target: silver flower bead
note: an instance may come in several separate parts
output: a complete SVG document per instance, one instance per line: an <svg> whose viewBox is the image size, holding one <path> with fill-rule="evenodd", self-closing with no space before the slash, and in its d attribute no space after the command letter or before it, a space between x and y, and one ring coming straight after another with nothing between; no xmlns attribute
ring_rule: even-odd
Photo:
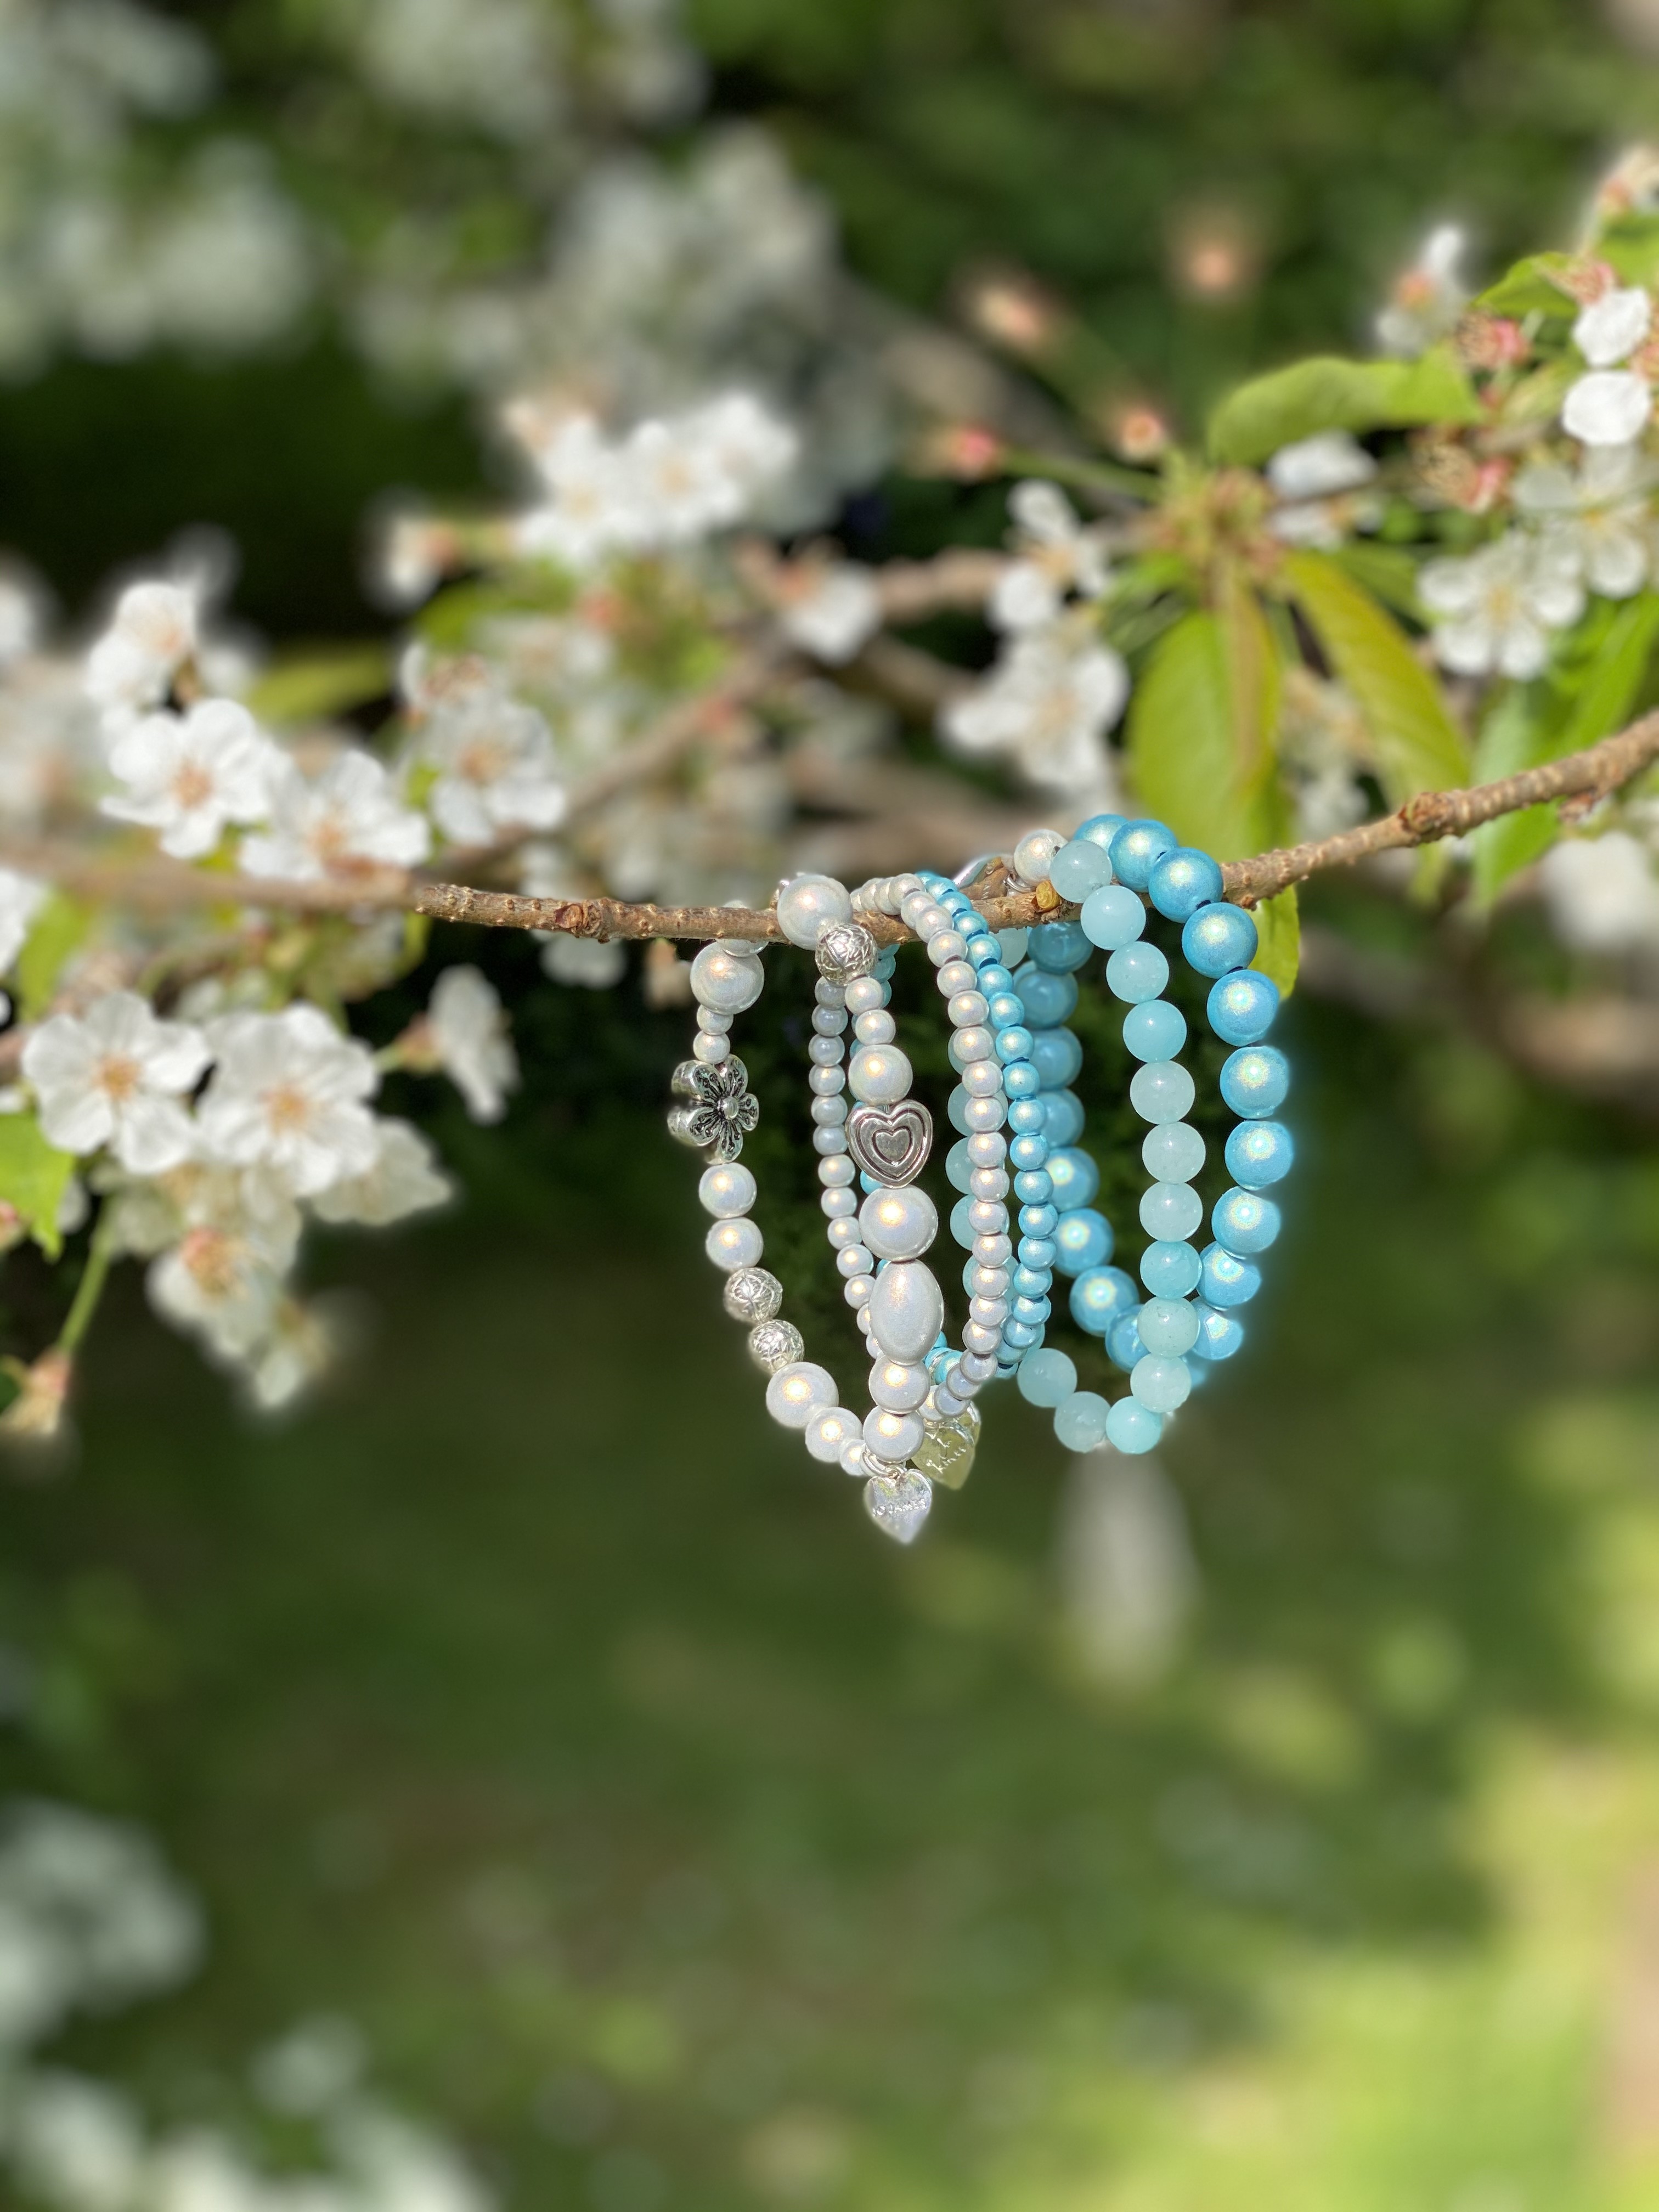
<svg viewBox="0 0 1659 2212"><path fill-rule="evenodd" d="M845 983L872 971L879 954L872 932L857 921L828 923L821 931L817 942L816 957L819 972L827 981Z"/></svg>
<svg viewBox="0 0 1659 2212"><path fill-rule="evenodd" d="M667 1119L671 1135L714 1160L729 1164L739 1158L744 1137L756 1127L759 1116L758 1103L747 1088L747 1073L743 1062L733 1055L714 1065L689 1060L679 1064L674 1071L672 1087L676 1095L694 1103L672 1109Z"/></svg>
<svg viewBox="0 0 1659 2212"><path fill-rule="evenodd" d="M751 1324L770 1320L780 1311L783 1288L777 1278L763 1268L741 1267L727 1274L722 1296L725 1310L734 1319Z"/></svg>
<svg viewBox="0 0 1659 2212"><path fill-rule="evenodd" d="M750 1332L747 1346L751 1358L764 1373L772 1374L803 1358L804 1341L801 1333L792 1324L774 1317L759 1322Z"/></svg>

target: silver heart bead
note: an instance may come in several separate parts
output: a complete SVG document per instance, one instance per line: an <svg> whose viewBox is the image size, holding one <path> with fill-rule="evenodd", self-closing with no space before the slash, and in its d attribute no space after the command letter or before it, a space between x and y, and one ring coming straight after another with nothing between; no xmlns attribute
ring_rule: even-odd
<svg viewBox="0 0 1659 2212"><path fill-rule="evenodd" d="M874 1180L896 1188L914 1181L928 1158L933 1138L931 1115L917 1100L905 1098L886 1106L861 1102L851 1108L845 1127L848 1150L858 1167Z"/></svg>

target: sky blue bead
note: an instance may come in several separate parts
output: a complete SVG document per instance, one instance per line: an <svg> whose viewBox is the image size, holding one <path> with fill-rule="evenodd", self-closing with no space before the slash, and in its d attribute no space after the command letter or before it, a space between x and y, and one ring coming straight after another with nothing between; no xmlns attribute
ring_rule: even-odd
<svg viewBox="0 0 1659 2212"><path fill-rule="evenodd" d="M997 939L987 931L975 930L965 937L966 957L980 969L989 964L1000 963L1000 949Z"/></svg>
<svg viewBox="0 0 1659 2212"><path fill-rule="evenodd" d="M1054 1409L1054 1432L1064 1449L1083 1454L1097 1450L1105 1443L1109 1407L1106 1400L1095 1393L1078 1390Z"/></svg>
<svg viewBox="0 0 1659 2212"><path fill-rule="evenodd" d="M1139 1215L1142 1227L1154 1241L1178 1242L1189 1238L1203 1222L1203 1203L1189 1184L1160 1182L1151 1184L1140 1200Z"/></svg>
<svg viewBox="0 0 1659 2212"><path fill-rule="evenodd" d="M1037 1344L1042 1335L1041 1325L1029 1325L1012 1319L1004 1324L1003 1334L1004 1342L1016 1351L1024 1350Z"/></svg>
<svg viewBox="0 0 1659 2212"><path fill-rule="evenodd" d="M1114 1240L1111 1226L1102 1213L1085 1203L1060 1212L1054 1236L1055 1265L1061 1273L1072 1277L1103 1266L1111 1256Z"/></svg>
<svg viewBox="0 0 1659 2212"><path fill-rule="evenodd" d="M1054 1196L1054 1186L1048 1170L1045 1168L1021 1171L1013 1177L1013 1195L1021 1205L1047 1203Z"/></svg>
<svg viewBox="0 0 1659 2212"><path fill-rule="evenodd" d="M1081 1136L1085 1124L1085 1110L1075 1093L1067 1088L1044 1092L1042 1103L1044 1109L1043 1132L1051 1146L1060 1146L1074 1145Z"/></svg>
<svg viewBox="0 0 1659 2212"><path fill-rule="evenodd" d="M1235 1187L1223 1194L1212 1212L1211 1226L1215 1240L1236 1256L1250 1257L1267 1249L1276 1239L1282 1222L1278 1205L1259 1193Z"/></svg>
<svg viewBox="0 0 1659 2212"><path fill-rule="evenodd" d="M1089 1269L1077 1278L1071 1288L1069 1304L1073 1320L1085 1333L1103 1337L1115 1321L1138 1305L1138 1293L1133 1279L1121 1268L1103 1266Z"/></svg>
<svg viewBox="0 0 1659 2212"><path fill-rule="evenodd" d="M1195 1101L1195 1084L1188 1071L1172 1062L1156 1062L1138 1068L1130 1084L1130 1102L1142 1119L1158 1125L1183 1119Z"/></svg>
<svg viewBox="0 0 1659 2212"><path fill-rule="evenodd" d="M1187 1024L1179 1009L1166 1000L1158 1000L1131 1007L1124 1018L1122 1033L1125 1044L1134 1057L1146 1062L1171 1060L1186 1042Z"/></svg>
<svg viewBox="0 0 1659 2212"><path fill-rule="evenodd" d="M1294 1163L1294 1143L1289 1130L1279 1121L1255 1120L1239 1122L1230 1134L1225 1149L1225 1164L1236 1182L1253 1190L1268 1187L1281 1180Z"/></svg>
<svg viewBox="0 0 1659 2212"><path fill-rule="evenodd" d="M1131 1372L1137 1363L1147 1355L1138 1328L1139 1304L1124 1308L1111 1322L1106 1332L1105 1344L1109 1358L1124 1372Z"/></svg>
<svg viewBox="0 0 1659 2212"><path fill-rule="evenodd" d="M1032 1095L1017 1099L1007 1109L1007 1125L1018 1133L1035 1132L1047 1134L1047 1118L1044 1100L1039 1096Z"/></svg>
<svg viewBox="0 0 1659 2212"><path fill-rule="evenodd" d="M1191 1389L1195 1392L1209 1381L1213 1371L1212 1364L1200 1355L1199 1348L1195 1346L1193 1353L1188 1356L1188 1364Z"/></svg>
<svg viewBox="0 0 1659 2212"><path fill-rule="evenodd" d="M1137 1401L1156 1414L1169 1414L1184 1404L1191 1390L1190 1373L1184 1358L1166 1358L1151 1355L1137 1364L1131 1372L1131 1391Z"/></svg>
<svg viewBox="0 0 1659 2212"><path fill-rule="evenodd" d="M1037 1298L1046 1297L1051 1285L1052 1279L1048 1270L1022 1265L1014 1268L1012 1273L1011 1285L1012 1295L1021 1297Z"/></svg>
<svg viewBox="0 0 1659 2212"><path fill-rule="evenodd" d="M1049 1318L1052 1309L1047 1296L1034 1298L1017 1295L1011 1303L1014 1318L1022 1324L1040 1327Z"/></svg>
<svg viewBox="0 0 1659 2212"><path fill-rule="evenodd" d="M1269 1030L1279 1009L1279 993L1270 978L1254 970L1245 970L1218 979L1209 994L1206 1010L1212 1029L1223 1042L1236 1047L1258 1042Z"/></svg>
<svg viewBox="0 0 1659 2212"><path fill-rule="evenodd" d="M1084 963L1091 955L1093 945L1077 921L1064 921L1036 926L1028 935L1029 958L1039 968L1055 974L1066 973Z"/></svg>
<svg viewBox="0 0 1659 2212"><path fill-rule="evenodd" d="M1152 867L1164 854L1175 849L1178 840L1167 826L1154 819L1144 818L1128 823L1115 836L1109 850L1113 872L1117 882L1137 892L1146 891Z"/></svg>
<svg viewBox="0 0 1659 2212"><path fill-rule="evenodd" d="M1127 1455L1139 1455L1153 1449L1162 1437L1162 1419L1129 1395L1113 1403L1108 1413L1106 1429L1108 1442L1117 1450Z"/></svg>
<svg viewBox="0 0 1659 2212"><path fill-rule="evenodd" d="M1058 1222L1058 1211L1052 1204L1034 1203L1023 1206L1018 1213L1018 1226L1024 1235L1045 1240L1052 1239Z"/></svg>
<svg viewBox="0 0 1659 2212"><path fill-rule="evenodd" d="M1029 1060L1009 1065L1004 1071L1004 1089L1009 1099L1034 1097L1041 1087L1041 1079L1037 1068Z"/></svg>
<svg viewBox="0 0 1659 2212"><path fill-rule="evenodd" d="M948 1095L946 1104L948 1117L953 1127L963 1136L971 1133L963 1115L969 1095L958 1084Z"/></svg>
<svg viewBox="0 0 1659 2212"><path fill-rule="evenodd" d="M1143 1342L1152 1355L1166 1358L1177 1358L1191 1349L1200 1333L1199 1318L1193 1306L1184 1299L1154 1297L1143 1304L1137 1320Z"/></svg>
<svg viewBox="0 0 1659 2212"><path fill-rule="evenodd" d="M1005 928L995 932L1002 960L1011 969L1017 968L1025 958L1029 932L1018 927Z"/></svg>
<svg viewBox="0 0 1659 2212"><path fill-rule="evenodd" d="M1079 903L1089 893L1110 881L1110 862L1105 848L1091 840L1076 840L1061 848L1050 864L1049 878L1055 891L1069 902Z"/></svg>
<svg viewBox="0 0 1659 2212"><path fill-rule="evenodd" d="M1063 1215L1068 1210L1088 1206L1098 1193L1100 1180L1099 1170L1091 1157L1079 1147L1061 1147L1051 1150L1047 1165L1054 1202Z"/></svg>
<svg viewBox="0 0 1659 2212"><path fill-rule="evenodd" d="M946 1156L945 1167L947 1179L957 1190L964 1194L969 1191L971 1176L975 1170L969 1152L969 1139L963 1138L951 1147Z"/></svg>
<svg viewBox="0 0 1659 2212"><path fill-rule="evenodd" d="M1158 998L1168 984L1170 971L1167 958L1157 946L1141 940L1112 953L1106 966L1106 980L1109 988L1119 1000L1135 1005Z"/></svg>
<svg viewBox="0 0 1659 2212"><path fill-rule="evenodd" d="M1024 1027L1026 1018L1023 1000L1011 988L988 994L988 1021L994 1030L1001 1031L1012 1027ZM981 986L982 990L984 978L981 976Z"/></svg>
<svg viewBox="0 0 1659 2212"><path fill-rule="evenodd" d="M1121 886L1112 885L1093 891L1084 902L1079 923L1092 944L1108 951L1118 950L1139 939L1144 933L1146 920L1146 906L1135 893Z"/></svg>
<svg viewBox="0 0 1659 2212"><path fill-rule="evenodd" d="M969 1196L964 1195L952 1208L949 1219L949 1224L953 1238L964 1248L971 1248L976 1234L968 1218L969 1209L975 1202Z"/></svg>
<svg viewBox="0 0 1659 2212"><path fill-rule="evenodd" d="M978 1295L974 1287L974 1277L979 1263L970 1253L964 1261L962 1272L962 1282L963 1290L970 1297Z"/></svg>
<svg viewBox="0 0 1659 2212"><path fill-rule="evenodd" d="M1093 816L1079 826L1074 834L1075 840L1092 842L1109 853L1110 845L1118 830L1124 826L1125 817L1115 813L1103 813Z"/></svg>
<svg viewBox="0 0 1659 2212"><path fill-rule="evenodd" d="M1015 1061L1028 1060L1030 1056L1033 1032L1021 1023L1014 1023L996 1032L994 1042L996 1057L1006 1066Z"/></svg>
<svg viewBox="0 0 1659 2212"><path fill-rule="evenodd" d="M1237 969L1246 969L1255 956L1259 943L1256 924L1248 910L1218 901L1199 908L1184 923L1182 940L1183 954L1196 973L1217 978Z"/></svg>
<svg viewBox="0 0 1659 2212"><path fill-rule="evenodd" d="M1021 1236L1017 1247L1018 1258L1025 1265L1035 1270L1046 1271L1052 1269L1056 1255L1056 1248L1051 1237L1026 1235Z"/></svg>
<svg viewBox="0 0 1659 2212"><path fill-rule="evenodd" d="M1143 1142L1141 1158L1145 1170L1157 1181L1182 1182L1193 1181L1201 1170L1206 1157L1206 1144L1199 1131L1182 1121L1159 1124L1149 1130Z"/></svg>
<svg viewBox="0 0 1659 2212"><path fill-rule="evenodd" d="M1046 1408L1056 1407L1077 1389L1076 1365L1066 1353L1053 1348L1032 1351L1021 1364L1016 1382L1020 1394L1030 1404Z"/></svg>
<svg viewBox="0 0 1659 2212"><path fill-rule="evenodd" d="M1200 1302L1195 1302L1193 1309L1199 1319L1199 1334L1193 1348L1193 1358L1203 1362L1214 1362L1231 1358L1243 1344L1245 1333L1243 1324L1234 1316Z"/></svg>
<svg viewBox="0 0 1659 2212"><path fill-rule="evenodd" d="M989 998L1013 989L1012 972L997 958L980 967L976 986ZM1023 1008L1019 1018L1023 1018Z"/></svg>
<svg viewBox="0 0 1659 2212"><path fill-rule="evenodd" d="M860 1172L859 1178L859 1185L863 1192L868 1194L883 1187L878 1178L873 1177L866 1172Z"/></svg>
<svg viewBox="0 0 1659 2212"><path fill-rule="evenodd" d="M1016 1173L1043 1167L1047 1162L1050 1148L1046 1135L1039 1133L1017 1134L1008 1145L1006 1158L1009 1168Z"/></svg>
<svg viewBox="0 0 1659 2212"><path fill-rule="evenodd" d="M1024 1004L1026 1022L1035 1029L1051 1028L1066 1021L1078 1004L1079 990L1075 977L1069 973L1052 973L1029 963L1015 974L1012 988Z"/></svg>
<svg viewBox="0 0 1659 2212"><path fill-rule="evenodd" d="M1084 1048L1075 1033L1065 1028L1035 1030L1030 1060L1043 1091L1067 1088L1081 1071Z"/></svg>
<svg viewBox="0 0 1659 2212"><path fill-rule="evenodd" d="M896 963L896 948L890 945L879 954L873 972L878 981L890 981L895 972Z"/></svg>
<svg viewBox="0 0 1659 2212"><path fill-rule="evenodd" d="M1206 1247L1201 1255L1201 1284L1203 1301L1214 1307L1228 1309L1248 1303L1261 1289L1261 1273L1253 1263L1225 1250L1217 1243Z"/></svg>
<svg viewBox="0 0 1659 2212"><path fill-rule="evenodd" d="M1142 1255L1139 1267L1141 1280L1151 1297L1158 1298L1183 1298L1198 1288L1203 1273L1200 1254L1189 1242L1158 1240L1147 1245Z"/></svg>
<svg viewBox="0 0 1659 2212"><path fill-rule="evenodd" d="M1196 848L1179 848L1160 859L1152 871L1147 889L1154 907L1167 918L1184 925L1201 905L1221 900L1223 887L1222 869L1212 857Z"/></svg>
<svg viewBox="0 0 1659 2212"><path fill-rule="evenodd" d="M1287 1095L1290 1085L1290 1066L1282 1052L1271 1046L1255 1045L1234 1052L1223 1066L1218 1081L1223 1098L1234 1113L1246 1119L1261 1119L1274 1114Z"/></svg>

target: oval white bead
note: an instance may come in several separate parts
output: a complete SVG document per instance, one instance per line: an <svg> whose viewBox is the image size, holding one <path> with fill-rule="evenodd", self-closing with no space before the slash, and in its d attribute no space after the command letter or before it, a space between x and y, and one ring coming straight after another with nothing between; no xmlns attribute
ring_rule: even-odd
<svg viewBox="0 0 1659 2212"><path fill-rule="evenodd" d="M859 1226L864 1242L878 1257L891 1261L915 1260L929 1249L938 1231L938 1214L933 1200L925 1191L913 1185L897 1188L880 1188L866 1195L860 1210Z"/></svg>
<svg viewBox="0 0 1659 2212"><path fill-rule="evenodd" d="M836 1395L835 1382L826 1370L812 1363L796 1362L781 1370L768 1381L765 1407L773 1418L786 1427L801 1430L817 1411L835 1405Z"/></svg>
<svg viewBox="0 0 1659 2212"><path fill-rule="evenodd" d="M882 1351L890 1358L910 1364L922 1361L933 1346L944 1321L944 1303L939 1285L927 1267L915 1260L891 1263L877 1279L869 1300L872 1333Z"/></svg>

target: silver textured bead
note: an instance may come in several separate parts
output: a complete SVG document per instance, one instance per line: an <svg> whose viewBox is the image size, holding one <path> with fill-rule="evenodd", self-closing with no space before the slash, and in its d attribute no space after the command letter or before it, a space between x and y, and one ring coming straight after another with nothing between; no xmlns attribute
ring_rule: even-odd
<svg viewBox="0 0 1659 2212"><path fill-rule="evenodd" d="M782 1285L776 1277L762 1267L739 1267L727 1275L723 1291L723 1302L726 1313L734 1319L751 1324L771 1320L779 1311L782 1298Z"/></svg>
<svg viewBox="0 0 1659 2212"><path fill-rule="evenodd" d="M802 1358L805 1343L800 1331L793 1325L776 1317L757 1322L748 1337L748 1352L757 1367L769 1375Z"/></svg>
<svg viewBox="0 0 1659 2212"><path fill-rule="evenodd" d="M816 958L821 975L831 981L846 983L871 972L878 957L878 949L872 932L859 921L831 922L823 927L817 940Z"/></svg>

